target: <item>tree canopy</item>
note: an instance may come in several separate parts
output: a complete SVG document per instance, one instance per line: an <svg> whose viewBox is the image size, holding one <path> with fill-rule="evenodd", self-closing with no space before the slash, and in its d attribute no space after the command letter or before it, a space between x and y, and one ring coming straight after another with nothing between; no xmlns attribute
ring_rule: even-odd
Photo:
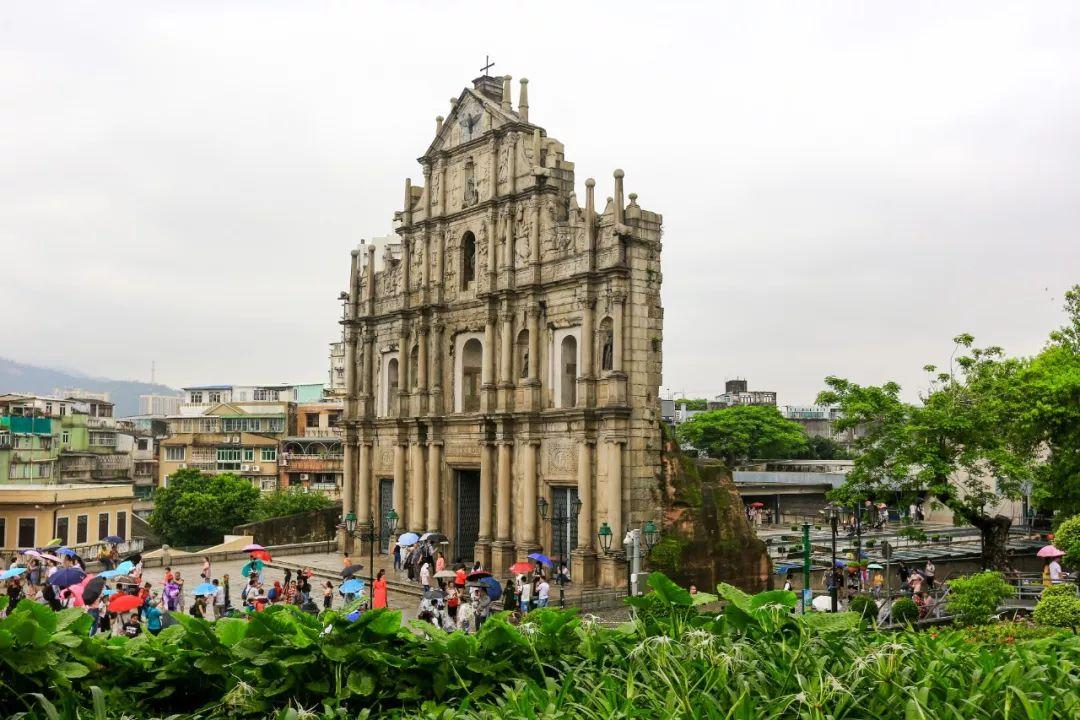
<svg viewBox="0 0 1080 720"><path fill-rule="evenodd" d="M673 401L677 408L685 405L688 411L703 411L708 409L708 402L706 398L680 398Z"/></svg>
<svg viewBox="0 0 1080 720"><path fill-rule="evenodd" d="M1080 367L1077 363L1077 350L1080 345L1080 285L1066 294L1070 325L1052 334L1047 348L1035 358L1007 358L1000 347L976 348L971 334L954 337L955 348L947 372L927 364L929 383L917 404L900 400L900 386L892 381L879 386L861 386L843 378L827 377L828 390L818 396L819 403L839 405L842 413L837 429L865 426L866 435L857 441L854 467L837 496L869 498L896 491L909 495L924 493L952 510L955 516L981 530L986 564L999 568L1006 566L1005 544L1012 519L993 512L992 507L1001 497L1015 499L1034 486L1041 501L1075 509L1080 500L1077 449L1080 436Z"/></svg>
<svg viewBox="0 0 1080 720"><path fill-rule="evenodd" d="M287 490L261 494L250 517L250 521L257 521L322 509L333 505L332 501L323 494L315 492L304 492L296 487Z"/></svg>
<svg viewBox="0 0 1080 720"><path fill-rule="evenodd" d="M735 406L699 413L677 427L676 433L680 443L691 446L705 456L724 460L731 467L749 458L788 458L808 447L808 441L800 425L783 417L775 406Z"/></svg>
<svg viewBox="0 0 1080 720"><path fill-rule="evenodd" d="M149 524L165 543L180 546L219 542L224 534L231 532L233 527L249 520L259 500L260 492L250 481L229 473L209 475L190 468L171 473L168 485L155 491L154 510Z"/></svg>

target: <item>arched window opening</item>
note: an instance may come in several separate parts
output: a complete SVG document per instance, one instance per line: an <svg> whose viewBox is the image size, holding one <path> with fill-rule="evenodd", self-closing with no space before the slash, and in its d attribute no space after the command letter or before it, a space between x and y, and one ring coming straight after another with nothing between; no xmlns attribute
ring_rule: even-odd
<svg viewBox="0 0 1080 720"><path fill-rule="evenodd" d="M478 412L480 408L481 371L483 351L481 342L474 338L469 340L463 345L462 358L462 412Z"/></svg>
<svg viewBox="0 0 1080 720"><path fill-rule="evenodd" d="M568 335L562 339L560 351L561 389L561 407L572 407L576 405L577 351L577 341L575 337Z"/></svg>
<svg viewBox="0 0 1080 720"><path fill-rule="evenodd" d="M517 336L515 351L515 361L517 369L517 377L524 379L529 378L530 367L530 363L536 360L529 357L529 331L524 329Z"/></svg>
<svg viewBox="0 0 1080 720"><path fill-rule="evenodd" d="M613 324L611 318L607 317L601 322L599 336L600 340L601 360L601 371L613 371L613 355L614 343Z"/></svg>
<svg viewBox="0 0 1080 720"><path fill-rule="evenodd" d="M408 381L411 389L416 390L418 386L418 346L414 345L410 351L409 360L409 368Z"/></svg>
<svg viewBox="0 0 1080 720"><path fill-rule="evenodd" d="M461 275L462 289L467 289L470 283L474 282L476 275L476 240L474 235L471 231L467 231L463 236L461 245L462 261Z"/></svg>
<svg viewBox="0 0 1080 720"><path fill-rule="evenodd" d="M387 383L386 398L388 415L394 414L397 406L399 389L398 384L398 362L397 358L393 358L388 361L386 377Z"/></svg>

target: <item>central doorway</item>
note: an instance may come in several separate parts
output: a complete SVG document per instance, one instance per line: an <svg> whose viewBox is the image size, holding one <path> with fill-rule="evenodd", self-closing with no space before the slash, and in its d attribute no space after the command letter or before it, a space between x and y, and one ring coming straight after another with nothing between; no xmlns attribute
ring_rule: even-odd
<svg viewBox="0 0 1080 720"><path fill-rule="evenodd" d="M564 562L570 567L570 552L577 547L578 535L578 530L576 518L571 517L573 505L578 497L577 487L552 487L552 547L553 559Z"/></svg>
<svg viewBox="0 0 1080 720"><path fill-rule="evenodd" d="M475 545L479 535L480 505L480 474L478 470L455 470L456 521L456 527L453 559L470 565L475 558Z"/></svg>

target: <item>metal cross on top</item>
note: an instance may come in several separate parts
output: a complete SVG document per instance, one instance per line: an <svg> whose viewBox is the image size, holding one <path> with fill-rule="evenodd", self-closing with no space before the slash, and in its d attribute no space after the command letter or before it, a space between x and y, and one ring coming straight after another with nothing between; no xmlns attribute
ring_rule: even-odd
<svg viewBox="0 0 1080 720"><path fill-rule="evenodd" d="M487 75L490 68L494 66L494 63L490 61L490 58L485 54L485 65L481 69L484 74Z"/></svg>

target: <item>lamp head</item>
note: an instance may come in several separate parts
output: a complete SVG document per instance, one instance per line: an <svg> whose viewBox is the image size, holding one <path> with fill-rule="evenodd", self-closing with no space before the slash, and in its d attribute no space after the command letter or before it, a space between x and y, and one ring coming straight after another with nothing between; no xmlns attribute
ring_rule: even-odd
<svg viewBox="0 0 1080 720"><path fill-rule="evenodd" d="M544 497L540 497L537 501L537 507L540 518L542 521L546 521L547 518L548 502Z"/></svg>
<svg viewBox="0 0 1080 720"><path fill-rule="evenodd" d="M399 516L395 510L392 507L387 513L385 517L386 527L390 535L396 532Z"/></svg>
<svg viewBox="0 0 1080 720"><path fill-rule="evenodd" d="M356 514L350 511L345 517L345 523L347 531L351 534L355 531L356 525Z"/></svg>
<svg viewBox="0 0 1080 720"><path fill-rule="evenodd" d="M610 551L612 540L612 531L608 523L604 522L600 527L597 534L601 549L603 550L605 554Z"/></svg>

